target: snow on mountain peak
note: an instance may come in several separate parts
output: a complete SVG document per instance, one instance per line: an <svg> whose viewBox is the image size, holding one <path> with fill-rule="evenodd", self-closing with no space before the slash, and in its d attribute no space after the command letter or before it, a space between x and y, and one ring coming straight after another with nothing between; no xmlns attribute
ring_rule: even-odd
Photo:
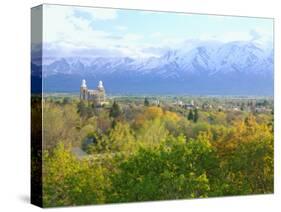
<svg viewBox="0 0 281 212"><path fill-rule="evenodd" d="M254 42L236 41L225 43L214 41L207 41L201 42L198 40L188 40L183 43L181 47L169 48L164 48L158 51L159 57L154 56L134 58L121 56L117 57L98 57L94 54L93 57L81 57L47 58L48 63L43 63L44 67L44 76L59 74L91 74L89 75L101 74L105 75L110 74L126 75L127 74L156 75L159 77L166 78L170 76L179 77L195 74L196 75L214 75L240 72L246 74L272 74L273 70L273 48L262 48L261 44Z"/></svg>

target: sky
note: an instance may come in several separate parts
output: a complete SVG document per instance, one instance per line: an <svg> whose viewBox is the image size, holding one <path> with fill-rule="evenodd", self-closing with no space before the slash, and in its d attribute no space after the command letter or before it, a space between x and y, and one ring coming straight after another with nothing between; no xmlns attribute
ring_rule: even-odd
<svg viewBox="0 0 281 212"><path fill-rule="evenodd" d="M224 16L192 14L180 13L114 9L49 5L44 5L43 14L43 36L44 48L47 56L57 56L61 55L68 56L101 56L105 55L110 56L120 55L132 57L144 57L159 56L162 49L180 47L185 43L190 43L206 41L217 41L221 42L242 41L253 41L265 46L272 42L273 38L273 19Z"/></svg>

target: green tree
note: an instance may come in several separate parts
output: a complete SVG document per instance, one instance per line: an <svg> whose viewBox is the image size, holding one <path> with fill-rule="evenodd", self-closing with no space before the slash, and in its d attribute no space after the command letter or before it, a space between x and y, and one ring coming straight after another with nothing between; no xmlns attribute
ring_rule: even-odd
<svg viewBox="0 0 281 212"><path fill-rule="evenodd" d="M122 151L130 153L134 150L135 138L131 129L129 125L118 122L117 122L114 127L110 132L108 137L109 141L109 144L108 149L110 149L110 152L118 152Z"/></svg>
<svg viewBox="0 0 281 212"><path fill-rule="evenodd" d="M189 110L188 117L187 116L188 120L192 121L191 120L193 121L194 117L193 111L191 110Z"/></svg>
<svg viewBox="0 0 281 212"><path fill-rule="evenodd" d="M137 132L137 137L138 143L145 146L155 148L153 147L158 147L162 141L163 142L166 139L169 133L165 126L165 123L159 118L152 120L147 120L142 127Z"/></svg>
<svg viewBox="0 0 281 212"><path fill-rule="evenodd" d="M196 123L197 122L199 118L198 110L196 107L194 110L194 114L193 121Z"/></svg>
<svg viewBox="0 0 281 212"><path fill-rule="evenodd" d="M144 102L144 106L149 106L149 101L147 97L145 97Z"/></svg>
<svg viewBox="0 0 281 212"><path fill-rule="evenodd" d="M114 101L112 106L110 110L109 116L113 118L116 118L120 116L121 114L121 109L119 105L116 101Z"/></svg>
<svg viewBox="0 0 281 212"><path fill-rule="evenodd" d="M77 111L80 115L82 118L86 118L88 115L88 109L84 101L80 101L77 106Z"/></svg>
<svg viewBox="0 0 281 212"><path fill-rule="evenodd" d="M185 137L181 136L176 138L170 137L166 140L166 144L161 146L159 149L141 148L136 154L131 156L128 160L121 163L119 167L120 171L111 177L112 185L112 189L110 192L108 202L122 202L141 201L156 200L173 199L190 198L207 197L210 190L210 185L208 175L213 176L208 170L214 171L213 163L217 165L212 148L208 140L201 138L197 140L191 140L186 142Z"/></svg>
<svg viewBox="0 0 281 212"><path fill-rule="evenodd" d="M98 163L89 163L86 161L77 159L70 151L70 149L64 147L60 142L51 155L46 151L44 152L43 181L43 203L44 207L65 206L75 205L94 204L105 203L105 196L104 192L108 183L107 179L105 176L105 169L101 167Z"/></svg>
<svg viewBox="0 0 281 212"><path fill-rule="evenodd" d="M63 98L63 102L64 106L66 104L71 104L72 103L72 99L69 97L65 97Z"/></svg>
<svg viewBox="0 0 281 212"><path fill-rule="evenodd" d="M79 130L78 132L77 127L80 123L79 117L76 111L75 106L69 104L62 106L60 106L54 103L45 103L43 109L43 150L50 150L57 145L58 141L64 142L65 145L73 144L81 139L79 135Z"/></svg>

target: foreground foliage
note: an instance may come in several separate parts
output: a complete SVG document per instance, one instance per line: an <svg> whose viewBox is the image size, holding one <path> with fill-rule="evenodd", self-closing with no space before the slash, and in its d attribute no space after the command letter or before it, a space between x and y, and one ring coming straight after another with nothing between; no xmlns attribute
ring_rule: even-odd
<svg viewBox="0 0 281 212"><path fill-rule="evenodd" d="M241 112L234 115L228 111L203 111L197 110L191 117L189 109L185 112L166 109L159 106L152 106L147 102L142 106L130 105L119 105L116 101L110 108L97 108L82 102L62 101L62 103L46 102L43 113L44 119L43 188L43 202L46 207L55 206L92 204L139 201L208 197L268 193L273 193L273 123L272 114L254 114L250 112ZM74 148L81 148L88 154L80 156L73 151Z"/></svg>

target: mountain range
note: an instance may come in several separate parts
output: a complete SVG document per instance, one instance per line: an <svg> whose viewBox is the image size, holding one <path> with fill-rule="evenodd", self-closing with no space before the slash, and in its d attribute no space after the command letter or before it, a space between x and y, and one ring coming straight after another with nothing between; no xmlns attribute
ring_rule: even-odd
<svg viewBox="0 0 281 212"><path fill-rule="evenodd" d="M86 79L88 87L95 88L99 80L103 80L107 93L113 94L174 94L207 95L273 95L274 85L273 81L274 73L274 55L272 45L263 46L253 41L239 41L224 43L216 41L207 41L203 42L185 42L180 46L173 48L162 48L159 55L155 56L134 58L121 56L112 56L108 57L95 55L88 57L73 56L69 57L65 56L47 57L43 58L43 64L39 64L33 61L31 65L32 73L32 77L39 77L41 68L43 71L43 87L45 92L79 92L80 85L82 79Z"/></svg>

